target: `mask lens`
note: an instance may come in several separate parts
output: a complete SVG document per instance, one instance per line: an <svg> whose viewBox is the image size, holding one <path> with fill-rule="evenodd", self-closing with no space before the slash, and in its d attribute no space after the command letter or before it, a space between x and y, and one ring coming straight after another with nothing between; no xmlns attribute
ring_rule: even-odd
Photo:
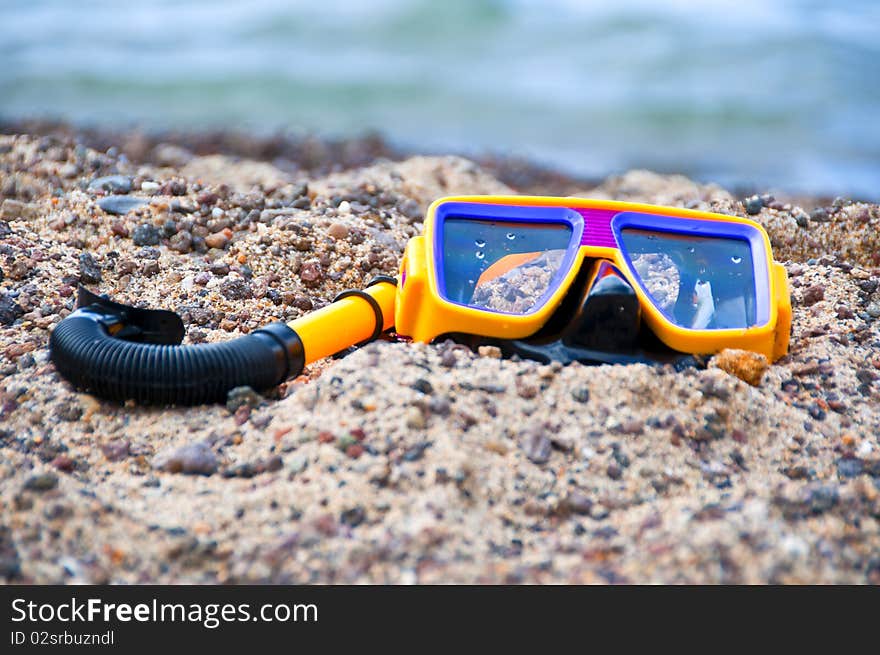
<svg viewBox="0 0 880 655"><path fill-rule="evenodd" d="M742 239L690 235L628 228L621 231L623 243L629 255L632 267L638 276L644 289L656 305L676 326L692 329L725 329L750 327L756 324L756 289L754 269L750 244Z"/></svg>
<svg viewBox="0 0 880 655"><path fill-rule="evenodd" d="M478 220L449 217L443 222L441 275L439 281L441 294L449 301L477 308L512 314L525 314L539 308L553 292L564 274L562 269L572 234L571 225L556 222L534 223Z"/></svg>

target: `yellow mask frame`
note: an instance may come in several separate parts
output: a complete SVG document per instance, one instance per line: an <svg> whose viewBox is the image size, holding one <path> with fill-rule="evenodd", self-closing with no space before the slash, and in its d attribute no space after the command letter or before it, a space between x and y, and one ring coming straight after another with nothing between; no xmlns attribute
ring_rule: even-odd
<svg viewBox="0 0 880 655"><path fill-rule="evenodd" d="M426 213L423 235L411 239L406 248L400 267L394 314L396 332L420 342L428 342L445 333L464 333L504 339L521 339L533 335L547 322L569 289L584 260L603 259L613 263L634 289L642 308L643 319L661 341L674 350L694 354L711 354L726 348L739 348L763 354L773 361L787 353L791 326L791 307L787 274L783 266L773 260L769 237L761 225L748 219L707 212L637 203L588 199L533 196L453 196L435 200ZM438 217L448 206L463 205L492 205L494 215L502 217L506 208L568 208L585 216L584 234L591 231L599 235L591 240L585 237L559 283L539 307L525 314L508 314L455 303L443 297L438 282ZM717 232L750 230L755 236L752 240L752 257L757 259L765 279L754 279L767 299L767 320L758 325L740 328L700 329L682 327L672 322L644 289L619 239L600 232L605 228L598 216L617 216L626 213L647 215L660 222L695 221L715 224L706 227Z"/></svg>

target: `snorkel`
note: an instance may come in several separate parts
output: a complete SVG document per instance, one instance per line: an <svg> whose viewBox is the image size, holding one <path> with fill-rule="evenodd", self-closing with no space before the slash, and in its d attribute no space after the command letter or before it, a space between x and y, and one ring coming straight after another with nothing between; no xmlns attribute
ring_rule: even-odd
<svg viewBox="0 0 880 655"><path fill-rule="evenodd" d="M183 321L171 311L131 308L79 288L78 309L57 326L50 337L50 355L59 372L76 387L110 399L153 404L190 405L224 400L229 390L245 385L261 392L301 373L306 365L377 338L393 326L398 335L422 342L449 337L473 347L492 344L504 353L542 361L694 365L696 357L729 348L747 349L775 360L787 352L792 320L786 269L773 260L768 236L760 225L748 219L677 208L588 199L515 196L472 196L439 199L427 211L424 234L410 238L400 265L399 278L378 276L362 290L343 291L327 306L288 323L273 323L230 342L183 346Z"/></svg>
<svg viewBox="0 0 880 655"><path fill-rule="evenodd" d="M94 294L81 286L78 295L78 309L60 323L50 337L51 358L59 372L76 387L113 400L134 400L142 404L189 405L223 401L231 388L249 386L258 391L265 390L301 373L306 365L377 337L393 324L396 280L382 275L374 279L365 290L343 291L327 306L288 323L275 322L234 340L216 344L180 345L184 335L184 326L179 316L171 311L141 309L120 304Z"/></svg>

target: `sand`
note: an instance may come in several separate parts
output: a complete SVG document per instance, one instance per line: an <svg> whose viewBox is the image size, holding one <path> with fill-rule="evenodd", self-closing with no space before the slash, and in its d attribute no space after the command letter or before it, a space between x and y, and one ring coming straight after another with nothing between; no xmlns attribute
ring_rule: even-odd
<svg viewBox="0 0 880 655"><path fill-rule="evenodd" d="M220 406L149 408L103 401L71 389L48 362L48 335L73 308L77 282L126 303L172 309L184 316L188 343L226 341L275 319L290 320L380 273L394 273L407 238L420 232L424 207L441 194L517 192L474 163L457 157L414 157L401 161L375 159L352 169L318 172L221 154L199 156L171 143L148 149L141 158L92 150L70 137L0 135L0 579L12 583L534 583L880 583L880 206L843 200L806 211L788 198L738 198L718 187L637 170L578 191L578 195L644 201L751 216L768 228L777 258L789 270L794 310L791 352L747 383L731 373L735 353L714 358L704 370L630 366L547 365L504 359L491 347L476 353L451 342L429 345L377 341L343 358L323 361L269 393ZM142 198L145 204L119 216L99 208L121 206L125 198Z"/></svg>

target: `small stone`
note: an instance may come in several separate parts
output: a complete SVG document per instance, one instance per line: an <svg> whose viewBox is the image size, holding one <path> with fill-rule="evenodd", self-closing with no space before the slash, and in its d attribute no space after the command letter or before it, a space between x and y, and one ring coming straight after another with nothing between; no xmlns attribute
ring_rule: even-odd
<svg viewBox="0 0 880 655"><path fill-rule="evenodd" d="M810 306L824 299L824 295L825 289L824 285L817 284L809 287L803 292L802 301L805 306Z"/></svg>
<svg viewBox="0 0 880 655"><path fill-rule="evenodd" d="M870 316L873 318L880 318L880 303L874 302L869 304L865 311Z"/></svg>
<svg viewBox="0 0 880 655"><path fill-rule="evenodd" d="M76 464L74 460L68 456L64 455L59 455L53 459L51 463L57 470L68 473L74 470Z"/></svg>
<svg viewBox="0 0 880 655"><path fill-rule="evenodd" d="M230 300L239 300L248 299L253 297L253 290L245 281L239 278L226 278L221 284L220 289L220 293L226 298Z"/></svg>
<svg viewBox="0 0 880 655"><path fill-rule="evenodd" d="M828 212L823 208L814 208L810 213L810 219L815 222L826 222L831 221Z"/></svg>
<svg viewBox="0 0 880 655"><path fill-rule="evenodd" d="M20 305L14 301L14 299L5 294L0 299L0 324L7 325L11 325L16 320L24 314L24 312Z"/></svg>
<svg viewBox="0 0 880 655"><path fill-rule="evenodd" d="M159 230L152 225L144 223L145 224L138 225L134 230L132 237L134 244L140 246L154 246L159 244L160 240L160 235Z"/></svg>
<svg viewBox="0 0 880 655"><path fill-rule="evenodd" d="M80 280L86 284L99 284L102 280L102 276L101 269L91 254L87 252L82 252L79 257L79 262Z"/></svg>
<svg viewBox="0 0 880 655"><path fill-rule="evenodd" d="M433 393L433 387L429 381L421 378L414 382L411 386L414 390L418 391L426 395L429 395Z"/></svg>
<svg viewBox="0 0 880 655"><path fill-rule="evenodd" d="M115 215L124 215L135 209L149 204L149 201L145 199L121 195L109 195L98 200L98 205L104 212ZM146 244L150 246L155 244Z"/></svg>
<svg viewBox="0 0 880 655"><path fill-rule="evenodd" d="M113 462L121 461L129 456L130 448L129 442L122 439L114 439L102 445L101 450L107 460Z"/></svg>
<svg viewBox="0 0 880 655"><path fill-rule="evenodd" d="M132 189L132 178L121 175L113 175L96 178L88 186L89 191L105 191L114 194L128 194Z"/></svg>
<svg viewBox="0 0 880 655"><path fill-rule="evenodd" d="M421 430L425 428L427 424L425 416L422 410L416 407L411 407L406 414L406 426L411 429L417 430Z"/></svg>
<svg viewBox="0 0 880 655"><path fill-rule="evenodd" d="M606 469L606 473L608 477L614 480L619 480L622 476L622 469L616 462L612 462L608 464Z"/></svg>
<svg viewBox="0 0 880 655"><path fill-rule="evenodd" d="M323 279L324 275L321 265L317 262L306 262L301 267L299 273L300 278L306 285L311 287L318 286Z"/></svg>
<svg viewBox="0 0 880 655"><path fill-rule="evenodd" d="M343 224L339 223L333 223L328 229L328 235L337 240L345 239L349 234L349 228Z"/></svg>
<svg viewBox="0 0 880 655"><path fill-rule="evenodd" d="M552 447L550 440L538 430L530 430L525 433L521 441L521 446L528 459L534 463L539 464L546 463L550 458Z"/></svg>
<svg viewBox="0 0 880 655"><path fill-rule="evenodd" d="M171 237L169 241L169 248L177 252L183 254L189 253L192 249L193 241L191 233L185 230L181 230Z"/></svg>
<svg viewBox="0 0 880 655"><path fill-rule="evenodd" d="M593 507L593 503L592 499L582 492L578 491L572 491L564 500L563 505L566 509L573 513L580 515L589 515Z"/></svg>
<svg viewBox="0 0 880 655"><path fill-rule="evenodd" d="M624 421L618 426L615 431L621 434L640 435L644 433L644 425L643 421L636 419L631 419Z"/></svg>
<svg viewBox="0 0 880 655"><path fill-rule="evenodd" d="M340 516L340 522L353 528L359 526L366 518L366 513L364 509L360 504L354 507L343 511Z"/></svg>
<svg viewBox="0 0 880 655"><path fill-rule="evenodd" d="M759 214L764 204L762 198L756 195L753 195L743 201L743 204L748 215L753 215Z"/></svg>
<svg viewBox="0 0 880 655"><path fill-rule="evenodd" d="M230 240L223 230L221 231L204 237L205 243L209 248L223 249L228 244Z"/></svg>
<svg viewBox="0 0 880 655"><path fill-rule="evenodd" d="M5 356L9 359L13 360L18 358L27 353L31 352L36 349L36 344L32 342L24 342L22 343L15 343L10 345L3 351Z"/></svg>
<svg viewBox="0 0 880 655"><path fill-rule="evenodd" d="M80 167L73 163L66 163L59 168L58 173L60 177L67 179L71 179L77 176L81 171Z"/></svg>
<svg viewBox="0 0 880 655"><path fill-rule="evenodd" d="M59 404L54 411L54 415L60 419L65 421L72 422L78 421L82 417L83 409L80 403L75 400L68 400Z"/></svg>
<svg viewBox="0 0 880 655"><path fill-rule="evenodd" d="M730 374L735 376L753 386L758 386L765 372L769 366L769 362L764 355L743 350L733 349L725 349L710 360L710 365L718 368Z"/></svg>
<svg viewBox="0 0 880 655"><path fill-rule="evenodd" d="M153 461L153 468L172 473L211 475L218 469L218 461L216 455L206 443L200 442L193 444L189 444L176 449L167 449L155 457Z"/></svg>
<svg viewBox="0 0 880 655"><path fill-rule="evenodd" d="M263 400L262 396L249 386L240 386L232 389L228 392L226 405L227 409L230 413L234 413L241 407L246 406L252 408L258 407Z"/></svg>
<svg viewBox="0 0 880 655"><path fill-rule="evenodd" d="M228 274L230 270L230 266L226 262L220 261L213 261L209 267L210 272L215 275L220 277L224 277Z"/></svg>
<svg viewBox="0 0 880 655"><path fill-rule="evenodd" d="M51 490L58 486L58 476L54 473L46 473L38 474L31 476L25 481L24 488L26 490L38 492L43 492Z"/></svg>
<svg viewBox="0 0 880 655"><path fill-rule="evenodd" d="M145 263L143 267L143 274L146 276L151 276L155 275L159 273L160 269L159 263L156 261L150 261Z"/></svg>
<svg viewBox="0 0 880 655"><path fill-rule="evenodd" d="M456 352L452 349L447 349L442 353L440 361L440 365L446 368L452 368L456 366L457 360Z"/></svg>
<svg viewBox="0 0 880 655"><path fill-rule="evenodd" d="M572 389L571 394L572 398L577 402L582 403L587 403L590 399L590 393L589 389L585 386L579 386Z"/></svg>
<svg viewBox="0 0 880 655"><path fill-rule="evenodd" d="M502 355L501 349L496 346L488 346L480 346L478 349L478 354L482 357L497 359L501 359Z"/></svg>
<svg viewBox="0 0 880 655"><path fill-rule="evenodd" d="M550 437L551 444L554 448L563 452L571 452L574 448L574 441L571 437L555 434Z"/></svg>
<svg viewBox="0 0 880 655"><path fill-rule="evenodd" d="M842 458L837 461L837 473L840 478L852 478L857 477L863 473L863 465L861 460L856 458Z"/></svg>

